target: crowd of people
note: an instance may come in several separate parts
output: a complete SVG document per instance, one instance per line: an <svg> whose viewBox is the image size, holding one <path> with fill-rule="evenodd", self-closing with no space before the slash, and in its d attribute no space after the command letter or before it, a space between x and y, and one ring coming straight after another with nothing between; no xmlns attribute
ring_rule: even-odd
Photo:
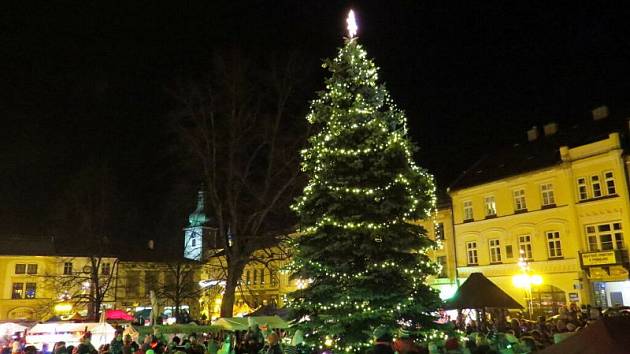
<svg viewBox="0 0 630 354"><path fill-rule="evenodd" d="M518 315L511 317L504 310L488 313L481 312L474 318L465 316L460 312L459 316L450 322L451 327L450 334L442 339L425 340L422 344L411 339L405 332L394 334L380 326L374 332L374 345L368 352L372 354L458 354L531 353L563 340L579 331L592 322L602 317L601 308L579 308L575 303L569 306L560 308L558 315L548 318L539 315L535 322ZM25 345L23 339L16 337L11 344L4 347L2 354L197 354L278 354L311 353L304 345L302 333L298 330L289 341L287 332L272 329L265 325L262 330L256 323L251 323L247 331L224 332L201 334L192 333L183 337L175 336L171 338L161 333L159 327L153 327L153 333L134 340L131 335L124 333L122 328L117 328L115 338L109 343L100 345L97 349L92 345L90 332L84 334L78 345L74 346L61 342L56 343L53 348L43 348L40 352L33 346Z"/></svg>

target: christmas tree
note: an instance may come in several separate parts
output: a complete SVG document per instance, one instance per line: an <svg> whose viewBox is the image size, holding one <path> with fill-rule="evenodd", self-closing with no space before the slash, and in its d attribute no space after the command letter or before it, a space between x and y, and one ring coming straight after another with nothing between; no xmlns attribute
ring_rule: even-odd
<svg viewBox="0 0 630 354"><path fill-rule="evenodd" d="M426 231L412 221L428 217L435 207L435 189L432 176L412 161L413 145L407 136L406 117L393 103L384 85L378 82L378 70L352 32L335 59L326 61L324 65L332 74L326 81L326 89L313 101L307 118L317 131L310 139L308 148L303 151L303 170L310 180L293 207L300 218L300 235L295 241L292 275L303 286L289 295L289 305L309 344L328 347L337 351L363 352L371 343L372 329L383 325L393 329L402 328L412 331L429 328L434 320L433 313L440 304L438 293L426 284L426 278L439 269L425 254L434 244L426 235Z"/></svg>

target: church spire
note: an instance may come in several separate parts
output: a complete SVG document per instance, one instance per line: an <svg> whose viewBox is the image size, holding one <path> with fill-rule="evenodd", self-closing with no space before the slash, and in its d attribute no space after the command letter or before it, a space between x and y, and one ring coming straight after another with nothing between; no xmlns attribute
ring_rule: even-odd
<svg viewBox="0 0 630 354"><path fill-rule="evenodd" d="M205 208L205 193L202 189L198 191L197 204L195 211L189 215L189 227L203 226L205 224L210 220L206 215L204 210Z"/></svg>

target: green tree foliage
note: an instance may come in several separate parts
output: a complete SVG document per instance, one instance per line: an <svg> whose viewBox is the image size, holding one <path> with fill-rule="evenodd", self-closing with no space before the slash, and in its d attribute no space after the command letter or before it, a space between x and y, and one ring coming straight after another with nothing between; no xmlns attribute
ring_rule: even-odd
<svg viewBox="0 0 630 354"><path fill-rule="evenodd" d="M306 287L289 295L294 318L304 320L299 325L308 335L306 339L312 345L329 345L340 351L363 351L370 343L372 330L379 325L416 331L430 327L434 319L432 314L440 303L437 293L426 284L427 276L435 274L438 268L425 254L434 244L426 235L426 230L411 221L428 217L435 206L435 189L432 176L412 162L413 143L407 138L406 117L392 102L384 85L378 82L377 69L355 37L348 40L335 59L326 61L324 66L333 74L326 82L326 88L312 103L308 119L317 133L310 138L310 146L302 151L303 161L302 168L309 178L308 184L293 207L299 216L301 236L295 241L294 260L291 269L294 278L308 280Z"/></svg>

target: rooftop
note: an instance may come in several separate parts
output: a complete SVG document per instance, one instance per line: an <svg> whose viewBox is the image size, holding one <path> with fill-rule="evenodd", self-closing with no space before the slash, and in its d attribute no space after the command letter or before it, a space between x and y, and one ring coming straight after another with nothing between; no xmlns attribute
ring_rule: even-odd
<svg viewBox="0 0 630 354"><path fill-rule="evenodd" d="M626 144L628 133L628 118L611 116L606 118L585 120L571 126L564 127L560 126L554 134L546 135L540 132L539 137L532 141L527 141L502 148L496 151L489 152L483 156L457 178L449 187L450 191L463 189L541 169L561 163L559 148L563 146L575 147L606 139L610 133L616 132L620 133L622 144Z"/></svg>

